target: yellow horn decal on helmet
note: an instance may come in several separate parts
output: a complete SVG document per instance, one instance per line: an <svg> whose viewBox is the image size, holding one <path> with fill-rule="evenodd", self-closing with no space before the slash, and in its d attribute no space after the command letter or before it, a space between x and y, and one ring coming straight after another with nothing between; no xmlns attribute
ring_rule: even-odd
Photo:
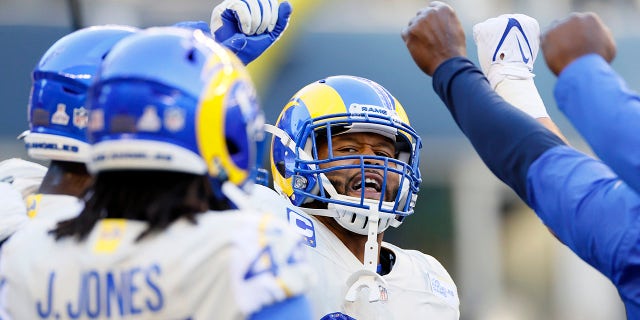
<svg viewBox="0 0 640 320"><path fill-rule="evenodd" d="M326 114L341 114L347 112L348 108L344 103L340 95L330 86L320 82L316 82L303 88L295 94L283 109L276 122L279 123L286 110L298 105L300 101L305 104L306 108L310 114L310 118L316 118ZM274 181L274 184L278 185L287 196L293 195L292 178L286 178L282 175L276 174L277 170L273 156L271 152L270 157L271 170ZM275 138L274 137L271 142L273 146ZM297 146L301 148L304 146ZM291 137L292 139L297 137ZM291 152L296 152L292 150Z"/></svg>
<svg viewBox="0 0 640 320"><path fill-rule="evenodd" d="M274 184L278 185L281 189L287 196L291 196L293 194L292 181L292 177L286 178L279 174L272 174L274 182ZM271 172L277 172L277 168L276 167L273 159L273 155L271 153ZM272 139L272 143L273 145L273 141Z"/></svg>
<svg viewBox="0 0 640 320"><path fill-rule="evenodd" d="M396 110L396 112L401 121L408 125L410 125L410 122L405 110L397 99L394 98L395 102Z"/></svg>
<svg viewBox="0 0 640 320"><path fill-rule="evenodd" d="M316 83L306 87L296 94L293 99L300 98L305 104L310 114L311 118L316 118L325 115L346 113L348 109L341 97L335 89L330 86L323 83Z"/></svg>
<svg viewBox="0 0 640 320"><path fill-rule="evenodd" d="M395 109L398 116L401 121L407 125L410 125L410 122L405 110L398 100L394 97L395 103L396 108ZM402 134L410 143L414 143L415 142L413 137L404 133L403 131L399 131L399 134Z"/></svg>
<svg viewBox="0 0 640 320"><path fill-rule="evenodd" d="M274 181L274 185L278 185L287 196L291 196L293 194L292 181L292 177L286 178L280 174L275 173L279 172L275 164L275 161L273 156L273 152L270 152L270 164L272 175ZM279 123L286 110L290 108L298 105L297 101L291 100L287 104L283 109L276 122ZM271 145L272 149L275 142L276 137L274 136L271 140Z"/></svg>
<svg viewBox="0 0 640 320"><path fill-rule="evenodd" d="M250 79L241 62L234 56L226 52L217 52L208 61L204 73L208 81L201 95L199 105L197 117L196 130L198 145L201 155L207 163L209 175L215 178L222 178L221 174L226 174L228 180L237 185L241 184L249 177L249 172L236 166L229 153L225 137L225 130L226 104L229 99L229 90L235 83L248 81L250 84Z"/></svg>

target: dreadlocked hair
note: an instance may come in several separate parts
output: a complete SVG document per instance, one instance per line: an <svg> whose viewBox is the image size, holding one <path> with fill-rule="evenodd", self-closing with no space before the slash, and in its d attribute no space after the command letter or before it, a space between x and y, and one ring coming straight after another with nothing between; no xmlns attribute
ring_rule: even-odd
<svg viewBox="0 0 640 320"><path fill-rule="evenodd" d="M178 172L156 171L106 171L98 174L93 185L85 195L85 207L77 217L58 222L56 228L51 231L57 240L66 237L73 236L79 241L87 237L97 222L104 218L117 218L144 221L148 223L148 228L137 237L136 241L154 232L163 230L179 218L184 218L195 224L195 215L207 211L209 207L209 199L212 192L208 177Z"/></svg>

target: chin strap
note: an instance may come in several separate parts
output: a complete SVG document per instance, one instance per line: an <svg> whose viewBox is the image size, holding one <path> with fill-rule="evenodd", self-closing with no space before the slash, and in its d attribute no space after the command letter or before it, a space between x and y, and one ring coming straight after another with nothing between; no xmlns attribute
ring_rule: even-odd
<svg viewBox="0 0 640 320"><path fill-rule="evenodd" d="M364 288L368 289L368 301L371 302L387 300L386 287L386 281L377 272L378 249L377 234L379 219L379 212L373 209L368 218L368 237L365 246L364 261L363 268L353 273L347 280L348 289L344 299L349 302L355 302L359 296L359 292Z"/></svg>
<svg viewBox="0 0 640 320"><path fill-rule="evenodd" d="M293 140L286 132L279 128L273 125L264 123L264 128L265 132L267 132L280 139L282 144L289 148L291 150L295 152L298 149L296 144ZM306 156L306 153L304 153L303 156Z"/></svg>
<svg viewBox="0 0 640 320"><path fill-rule="evenodd" d="M306 213L311 215L318 216L323 216L336 218L340 217L337 211L333 209L316 209L304 207L298 207Z"/></svg>

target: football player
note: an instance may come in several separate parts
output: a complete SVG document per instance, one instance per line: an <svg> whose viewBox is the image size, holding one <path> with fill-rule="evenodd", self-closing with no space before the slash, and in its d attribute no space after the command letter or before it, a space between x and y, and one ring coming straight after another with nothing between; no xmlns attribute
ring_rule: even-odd
<svg viewBox="0 0 640 320"><path fill-rule="evenodd" d="M1 193L3 207L0 226L0 240L4 240L27 221L25 212L32 218L37 216L52 219L67 218L59 214L75 212L79 210L58 210L67 207L80 208L84 205L80 199L92 181L85 165L89 150L86 135L88 115L85 103L88 88L101 64L115 43L139 30L128 26L105 25L85 28L71 33L56 41L43 55L32 73L33 79L28 112L30 129L22 134L29 156L35 159L50 161L48 170L37 164L18 159L11 159L0 163L0 180L12 183L13 187L23 192L28 208L23 206L13 192ZM254 60L266 50L279 38L289 22L291 7L287 1L280 3L276 0L245 1L241 0L225 0L214 8L211 23L217 41L229 48L247 64ZM211 32L205 22L179 22L178 26L204 30L209 36ZM8 188L7 184L0 182L2 188Z"/></svg>
<svg viewBox="0 0 640 320"><path fill-rule="evenodd" d="M274 135L271 148L271 171L274 178L274 187L284 199L281 212L305 238L310 259L321 280L310 292L316 319L403 319L418 318L459 319L459 300L455 284L443 266L433 257L415 250L406 250L383 241L384 231L389 227L397 227L413 212L420 183L419 156L422 141L411 125L403 107L393 95L378 83L359 77L342 75L329 77L312 83L299 90L287 103L274 126L267 126Z"/></svg>
<svg viewBox="0 0 640 320"><path fill-rule="evenodd" d="M55 224L46 219L34 220L14 234L4 245L0 262L0 315L4 319L67 318L208 319L310 319L308 302L303 295L311 278L299 235L281 220L257 210L249 212L232 208L241 207L239 200L252 185L251 172L255 165L258 138L262 137L263 118L252 82L239 59L199 30L167 27L149 29L127 37L113 47L89 90L87 131L91 145L88 166L96 176L83 210L67 206L65 215L75 217Z"/></svg>

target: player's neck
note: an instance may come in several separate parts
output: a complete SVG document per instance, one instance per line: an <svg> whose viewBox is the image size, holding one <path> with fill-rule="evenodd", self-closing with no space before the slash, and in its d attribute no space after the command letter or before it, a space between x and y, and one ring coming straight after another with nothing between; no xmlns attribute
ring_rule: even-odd
<svg viewBox="0 0 640 320"><path fill-rule="evenodd" d="M38 192L44 194L53 194L74 196L80 198L92 182L92 178L83 163L56 161L52 161L46 174L42 182Z"/></svg>
<svg viewBox="0 0 640 320"><path fill-rule="evenodd" d="M354 233L340 226L336 220L333 217L317 216L315 217L328 228L331 232L337 236L340 240L359 261L363 263L364 259L365 244L367 240L367 236ZM378 244L378 261L380 253L381 244L383 237L383 233L379 233L377 238Z"/></svg>

